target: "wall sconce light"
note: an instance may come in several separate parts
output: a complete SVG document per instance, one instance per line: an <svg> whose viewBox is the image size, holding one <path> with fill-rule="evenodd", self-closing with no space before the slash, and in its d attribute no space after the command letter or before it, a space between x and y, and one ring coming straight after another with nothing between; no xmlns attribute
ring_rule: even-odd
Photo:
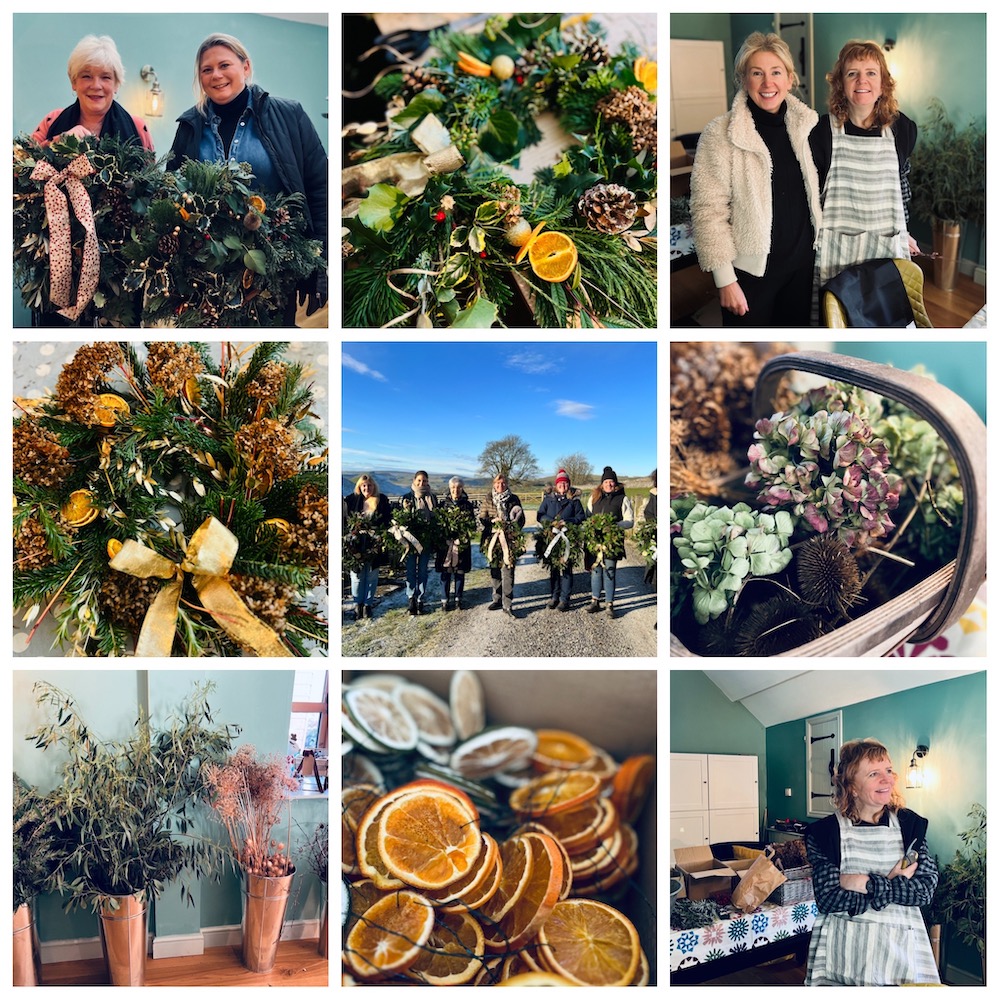
<svg viewBox="0 0 1000 1000"><path fill-rule="evenodd" d="M884 51L888 52L892 51L896 44L896 40L893 38L887 38L883 44Z"/></svg>
<svg viewBox="0 0 1000 1000"><path fill-rule="evenodd" d="M929 747L924 744L918 744L913 754L908 768L906 774L906 788L922 788L924 780L923 769L922 764L918 762L927 755L929 751Z"/></svg>
<svg viewBox="0 0 1000 1000"><path fill-rule="evenodd" d="M163 117L164 95L152 65L144 65L140 74L143 81L151 84L149 89L144 96L144 114L148 117Z"/></svg>

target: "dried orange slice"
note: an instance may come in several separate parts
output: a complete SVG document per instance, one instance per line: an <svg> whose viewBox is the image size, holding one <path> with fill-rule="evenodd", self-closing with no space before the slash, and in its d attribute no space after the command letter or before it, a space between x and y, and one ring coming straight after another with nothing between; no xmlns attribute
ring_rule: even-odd
<svg viewBox="0 0 1000 1000"><path fill-rule="evenodd" d="M538 933L541 960L551 971L583 986L626 986L630 984L640 963L641 948L636 928L626 916L607 904L594 900L574 898L558 902Z"/></svg>
<svg viewBox="0 0 1000 1000"><path fill-rule="evenodd" d="M573 240L568 236L562 233L551 231L540 235L528 244L528 256L531 267L536 276L551 283L559 283L571 277L578 263L578 252Z"/></svg>
<svg viewBox="0 0 1000 1000"><path fill-rule="evenodd" d="M451 712L458 739L465 740L479 733L485 726L485 706L483 689L475 672L463 669L455 671L450 681L449 692L449 700Z"/></svg>
<svg viewBox="0 0 1000 1000"><path fill-rule="evenodd" d="M343 695L343 704L351 720L384 750L395 751L406 751L415 748L419 735L417 724L395 695L372 687L351 688Z"/></svg>
<svg viewBox="0 0 1000 1000"><path fill-rule="evenodd" d="M492 897L482 908L482 918L488 930L495 928L525 890L531 878L532 860L529 843L524 839L517 836L504 841L500 848L502 875L499 887Z"/></svg>
<svg viewBox="0 0 1000 1000"><path fill-rule="evenodd" d="M357 826L364 814L370 806L380 795L379 790L374 785L354 785L342 788L342 873L355 875L359 874L356 838Z"/></svg>
<svg viewBox="0 0 1000 1000"><path fill-rule="evenodd" d="M123 544L119 539L112 538L107 541L106 549L109 559L113 559L122 548Z"/></svg>
<svg viewBox="0 0 1000 1000"><path fill-rule="evenodd" d="M537 833L551 838L559 851L563 865L563 875L558 894L558 899L568 898L572 887L572 877L571 860L565 848L559 839L552 832L548 826L535 822L528 822L518 827L514 834L520 835L528 833Z"/></svg>
<svg viewBox="0 0 1000 1000"><path fill-rule="evenodd" d="M475 814L453 795L438 789L425 787L412 790L388 805L378 819L378 852L389 873L418 888L440 888L456 881L471 870L479 854L482 838Z"/></svg>
<svg viewBox="0 0 1000 1000"><path fill-rule="evenodd" d="M539 234L546 224L544 220L538 224L531 232L521 245L519 250L515 257L515 263L520 263L529 252Z"/></svg>
<svg viewBox="0 0 1000 1000"><path fill-rule="evenodd" d="M93 418L96 423L103 427L109 428L115 426L119 419L130 414L130 407L124 398L112 393L103 393L94 398Z"/></svg>
<svg viewBox="0 0 1000 1000"><path fill-rule="evenodd" d="M636 755L628 758L621 764L613 780L611 800L618 810L623 822L635 823L646 801L655 773L655 758L651 755Z"/></svg>
<svg viewBox="0 0 1000 1000"><path fill-rule="evenodd" d="M420 739L434 747L453 745L457 740L449 706L435 694L420 684L402 684L394 692L417 726Z"/></svg>
<svg viewBox="0 0 1000 1000"><path fill-rule="evenodd" d="M410 890L401 890L377 901L363 913L347 937L345 948L347 960L354 972L363 978L376 978L408 969L420 956L434 925L434 913L428 902L420 895Z"/></svg>
<svg viewBox="0 0 1000 1000"><path fill-rule="evenodd" d="M601 782L597 773L586 771L551 772L536 779L511 793L510 800L511 809L519 815L539 817L555 815L573 810L596 798L600 792Z"/></svg>
<svg viewBox="0 0 1000 1000"><path fill-rule="evenodd" d="M536 771L543 773L554 770L590 769L597 759L593 746L582 737L566 731L550 729L541 729L536 731L538 742L536 749L532 756L532 762Z"/></svg>
<svg viewBox="0 0 1000 1000"><path fill-rule="evenodd" d="M68 499L61 509L61 513L68 525L75 527L81 527L90 523L99 516L99 509L93 505L94 495L89 489L79 489L71 493Z"/></svg>
<svg viewBox="0 0 1000 1000"><path fill-rule="evenodd" d="M499 984L500 971L504 960L500 955L484 959L482 966L475 979L472 986L490 986Z"/></svg>
<svg viewBox="0 0 1000 1000"><path fill-rule="evenodd" d="M380 889L369 879L363 879L348 883L344 883L348 886L348 911L344 934L349 934L364 912L377 901L385 896L386 892Z"/></svg>
<svg viewBox="0 0 1000 1000"><path fill-rule="evenodd" d="M556 842L551 836L535 832L528 832L522 836L528 843L531 859L531 875L526 887L500 922L498 935L493 929L487 936L486 946L493 950L516 951L534 937L557 903L564 882L563 859Z"/></svg>
<svg viewBox="0 0 1000 1000"><path fill-rule="evenodd" d="M356 834L357 865L361 874L372 881L379 889L388 890L404 888L405 883L390 874L386 868L378 848L378 820L382 813L394 799L391 794L376 801L366 812L358 823Z"/></svg>
<svg viewBox="0 0 1000 1000"><path fill-rule="evenodd" d="M468 984L480 971L484 945L483 931L478 921L467 913L437 913L431 933L422 952L406 972L406 976L429 985L450 986Z"/></svg>
<svg viewBox="0 0 1000 1000"><path fill-rule="evenodd" d="M451 768L468 778L483 778L518 765L532 754L537 743L537 738L532 730L516 726L503 726L486 730L464 741L453 751L450 763Z"/></svg>
<svg viewBox="0 0 1000 1000"><path fill-rule="evenodd" d="M442 908L458 903L468 896L478 894L490 879L499 863L499 846L490 833L483 833L479 855L466 875L442 889L426 889L425 894L436 907L440 904ZM468 907L460 906L456 909L464 909Z"/></svg>
<svg viewBox="0 0 1000 1000"><path fill-rule="evenodd" d="M512 987L546 987L577 986L578 984L558 975L552 973L537 971L530 971L517 974L496 984L497 986Z"/></svg>

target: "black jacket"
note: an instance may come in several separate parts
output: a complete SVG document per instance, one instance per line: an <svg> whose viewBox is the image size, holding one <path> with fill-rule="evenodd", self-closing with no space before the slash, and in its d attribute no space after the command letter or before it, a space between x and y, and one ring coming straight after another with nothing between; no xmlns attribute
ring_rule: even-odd
<svg viewBox="0 0 1000 1000"><path fill-rule="evenodd" d="M456 501L449 494L439 503L439 508L446 509L452 507L457 507L475 517L475 508L464 491ZM459 550L459 564L457 572L466 573L471 571L472 563L472 556L471 543L468 539L461 543ZM435 571L439 573L445 572L443 565L448 550L442 549L437 552L435 562Z"/></svg>
<svg viewBox="0 0 1000 1000"><path fill-rule="evenodd" d="M375 510L370 519L371 524L376 527L385 528L390 523L391 513L388 497L380 493L378 497ZM352 492L344 498L348 514L359 514L363 512L366 498L361 494Z"/></svg>
<svg viewBox="0 0 1000 1000"><path fill-rule="evenodd" d="M269 155L286 194L298 192L304 195L308 235L323 242L325 251L328 246L328 170L327 155L315 128L299 102L272 96L255 84L251 86L253 106L261 139ZM172 144L167 165L167 170L177 170L185 158L198 159L201 137L207 118L195 107L191 107L178 118L178 128Z"/></svg>

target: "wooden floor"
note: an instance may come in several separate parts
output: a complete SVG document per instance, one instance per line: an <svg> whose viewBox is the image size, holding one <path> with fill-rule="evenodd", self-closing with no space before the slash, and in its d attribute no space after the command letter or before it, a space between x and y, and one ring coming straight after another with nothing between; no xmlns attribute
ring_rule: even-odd
<svg viewBox="0 0 1000 1000"><path fill-rule="evenodd" d="M979 311L986 302L986 287L975 283L972 278L959 274L954 291L944 292L935 286L929 274L925 273L923 296L929 318L934 328L954 328L961 327Z"/></svg>
<svg viewBox="0 0 1000 1000"><path fill-rule="evenodd" d="M328 986L328 959L318 955L316 939L279 942L275 965L269 973L257 974L248 971L241 963L239 946L207 949L203 955L155 959L147 957L145 986L237 986L241 987L304 986ZM107 985L107 974L103 958L43 965L42 976L44 986L78 986Z"/></svg>

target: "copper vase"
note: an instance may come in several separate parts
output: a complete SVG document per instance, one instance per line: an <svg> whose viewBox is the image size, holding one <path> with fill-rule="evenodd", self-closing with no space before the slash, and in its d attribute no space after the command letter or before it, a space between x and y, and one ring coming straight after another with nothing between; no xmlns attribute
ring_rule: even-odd
<svg viewBox="0 0 1000 1000"><path fill-rule="evenodd" d="M322 957L328 957L328 911L329 907L327 901L324 905L319 934L318 947L318 954Z"/></svg>
<svg viewBox="0 0 1000 1000"><path fill-rule="evenodd" d="M114 910L106 906L100 910L100 927L102 948L108 970L110 986L144 986L147 945L145 901L135 895L116 897L119 907Z"/></svg>
<svg viewBox="0 0 1000 1000"><path fill-rule="evenodd" d="M243 965L252 972L261 973L269 972L274 966L277 948L281 934L294 871L287 875L278 877L259 876L244 872L244 904L242 936Z"/></svg>
<svg viewBox="0 0 1000 1000"><path fill-rule="evenodd" d="M34 922L31 902L20 905L13 913L13 986L42 986L40 950L37 930Z"/></svg>
<svg viewBox="0 0 1000 1000"><path fill-rule="evenodd" d="M935 219L933 225L933 252L941 256L934 260L934 284L945 291L951 291L955 289L958 264L961 228L959 223Z"/></svg>

